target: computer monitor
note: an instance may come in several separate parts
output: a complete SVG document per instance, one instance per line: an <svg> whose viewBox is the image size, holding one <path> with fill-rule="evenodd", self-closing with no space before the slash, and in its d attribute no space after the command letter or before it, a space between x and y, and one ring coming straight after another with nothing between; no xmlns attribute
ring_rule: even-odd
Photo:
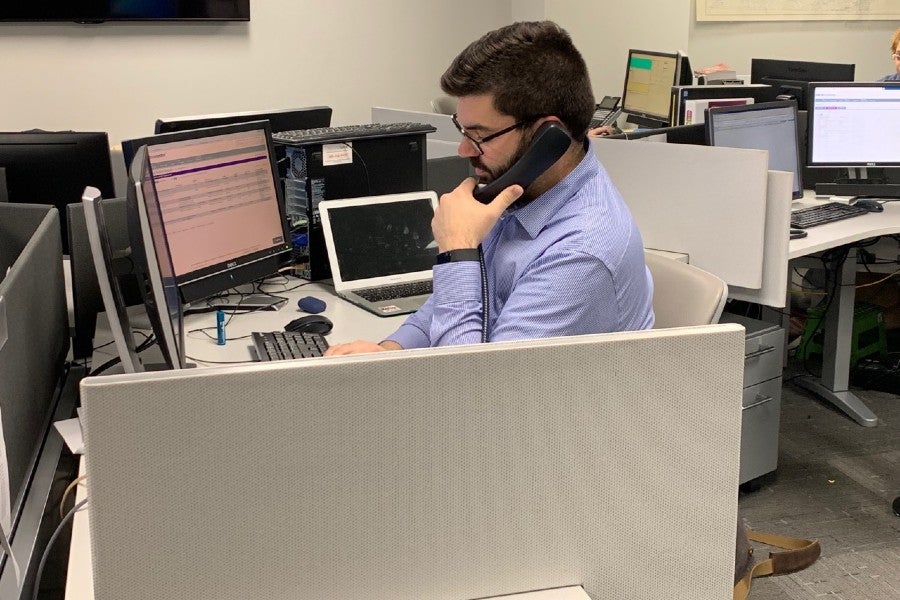
<svg viewBox="0 0 900 600"><path fill-rule="evenodd" d="M678 53L671 53L629 49L623 95L622 109L627 116L626 121L642 127L666 127L670 121L671 91L673 86L679 84L680 78L679 68L681 60Z"/></svg>
<svg viewBox="0 0 900 600"><path fill-rule="evenodd" d="M72 132L25 131L0 133L0 165L5 171L8 201L18 203L50 204L56 206L61 216L66 214L66 204L81 202L82 194L86 186L98 188L105 197L115 197L108 138L106 132ZM61 218L62 247L65 254L69 252L68 230L65 219Z"/></svg>
<svg viewBox="0 0 900 600"><path fill-rule="evenodd" d="M790 100L744 105L716 107L707 109L706 122L707 143L712 146L768 150L769 169L791 172L793 176L793 198L797 199L803 196L801 159L800 157L796 102Z"/></svg>
<svg viewBox="0 0 900 600"><path fill-rule="evenodd" d="M832 81L847 82L853 82L855 73L855 64L847 64L752 58L751 63L751 83L772 85L779 99L793 99L797 101L798 110L807 110L807 85L812 82L828 82Z"/></svg>
<svg viewBox="0 0 900 600"><path fill-rule="evenodd" d="M130 169L129 212L133 260L141 276L145 303L168 365L173 369L184 365L183 329L180 322L186 305L224 292L276 272L290 258L291 248L283 206L281 187L278 183L270 125L266 120L155 136L151 143L138 148Z"/></svg>
<svg viewBox="0 0 900 600"><path fill-rule="evenodd" d="M832 183L816 184L816 192L835 195L900 197L900 185L887 182L886 171L900 169L900 147L896 135L900 130L900 82L828 82L809 84L808 136L808 163L811 168L841 168L843 177Z"/></svg>
<svg viewBox="0 0 900 600"><path fill-rule="evenodd" d="M269 120L273 132L326 127L330 125L332 109L326 106L315 106L303 108L262 111L253 111L174 117L165 117L157 119L154 130L155 134L167 133L230 124L262 120Z"/></svg>

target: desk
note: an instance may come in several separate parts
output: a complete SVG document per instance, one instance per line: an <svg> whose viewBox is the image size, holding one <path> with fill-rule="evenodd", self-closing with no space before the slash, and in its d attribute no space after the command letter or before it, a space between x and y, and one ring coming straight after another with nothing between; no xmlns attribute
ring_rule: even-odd
<svg viewBox="0 0 900 600"><path fill-rule="evenodd" d="M835 275L837 294L829 304L825 317L825 329L822 370L822 377L802 376L796 379L797 384L832 404L863 426L876 426L878 417L849 389L850 356L855 296L856 250L851 248L842 267ZM900 202L886 202L883 212L868 214L810 228L806 238L790 240L788 258L792 260L875 237L900 233ZM809 191L797 204L804 206L824 202Z"/></svg>
<svg viewBox="0 0 900 600"><path fill-rule="evenodd" d="M271 283L261 286L265 292L288 298L287 304L277 311L238 312L227 322L226 331L228 341L223 347L217 344L215 338L215 312L188 315L185 319L186 337L185 345L188 362L203 366L212 366L231 363L253 362L255 358L251 350L252 343L249 336L252 331L281 331L288 322L307 313L298 310L297 301L306 295L317 298L327 303L323 314L333 322L335 328L326 336L330 344L346 343L360 339L379 341L395 331L405 319L406 315L379 317L336 296L331 285L319 282L304 284L303 280L290 278L283 283ZM99 365L117 356L115 345L109 345L94 351L92 365ZM94 343L96 348L112 338L102 331L106 319L100 314ZM134 307L139 309L138 316L132 323L132 328L149 329L146 318L140 314L141 307ZM117 365L106 373L122 373L121 367ZM202 328L209 328L211 337L200 331L193 331ZM151 354L155 347L141 355Z"/></svg>

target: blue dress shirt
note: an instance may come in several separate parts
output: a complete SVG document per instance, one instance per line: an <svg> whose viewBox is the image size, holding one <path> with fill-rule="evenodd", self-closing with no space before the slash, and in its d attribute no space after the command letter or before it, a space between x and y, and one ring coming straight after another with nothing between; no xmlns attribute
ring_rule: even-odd
<svg viewBox="0 0 900 600"><path fill-rule="evenodd" d="M489 292L489 341L501 341L645 329L653 326L652 297L653 283L644 261L643 241L627 207L587 142L585 158L562 181L526 206L505 213L485 239L483 245ZM477 343L481 341L482 315L481 275L478 261L447 263L433 267L433 295L388 338L406 348L412 348Z"/></svg>
<svg viewBox="0 0 900 600"><path fill-rule="evenodd" d="M900 72L896 72L885 76L878 80L879 81L900 81Z"/></svg>

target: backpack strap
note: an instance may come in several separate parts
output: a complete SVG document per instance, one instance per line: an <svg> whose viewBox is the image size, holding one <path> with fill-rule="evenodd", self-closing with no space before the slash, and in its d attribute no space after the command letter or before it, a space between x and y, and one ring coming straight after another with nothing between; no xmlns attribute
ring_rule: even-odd
<svg viewBox="0 0 900 600"><path fill-rule="evenodd" d="M769 558L758 563L741 579L736 582L734 587L733 600L745 600L749 594L752 578L791 573L805 569L816 561L822 552L819 542L815 540L810 540L757 531L746 528L747 537L751 540L785 550L781 552L769 552Z"/></svg>

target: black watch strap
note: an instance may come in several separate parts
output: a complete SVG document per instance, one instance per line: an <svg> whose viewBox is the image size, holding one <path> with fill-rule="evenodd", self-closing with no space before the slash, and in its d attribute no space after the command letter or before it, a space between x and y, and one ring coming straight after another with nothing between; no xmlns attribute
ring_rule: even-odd
<svg viewBox="0 0 900 600"><path fill-rule="evenodd" d="M480 261L479 252L477 248L465 248L463 249L457 249L439 253L436 258L436 264L438 265L451 262L474 261Z"/></svg>

